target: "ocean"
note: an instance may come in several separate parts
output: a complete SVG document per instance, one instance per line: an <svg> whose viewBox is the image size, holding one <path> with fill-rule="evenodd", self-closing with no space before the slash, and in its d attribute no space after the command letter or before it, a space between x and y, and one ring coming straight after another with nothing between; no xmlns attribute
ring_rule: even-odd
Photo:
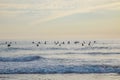
<svg viewBox="0 0 120 80"><path fill-rule="evenodd" d="M68 40L52 41L48 40L48 41L43 40L29 41L17 41L1 40L0 43L0 80L89 80L101 80L102 77L102 80L120 80L120 40Z"/></svg>

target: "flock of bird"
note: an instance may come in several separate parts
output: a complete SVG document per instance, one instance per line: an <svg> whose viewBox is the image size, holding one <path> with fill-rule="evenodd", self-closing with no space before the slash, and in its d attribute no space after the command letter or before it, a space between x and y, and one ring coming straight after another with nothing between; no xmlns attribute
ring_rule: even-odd
<svg viewBox="0 0 120 80"><path fill-rule="evenodd" d="M75 44L80 44L82 46L87 46L85 45L89 46L93 46L96 42L97 41L86 41L88 42L84 41L83 42L77 41L72 42L70 41L54 41L53 43L56 45L61 46L67 44L68 45L72 43ZM48 41L41 42L37 42L33 41L32 44L36 45L38 47L42 44L47 45L48 43ZM14 44L17 44L17 42L5 42L4 44L8 46L6 47L10 47Z"/></svg>

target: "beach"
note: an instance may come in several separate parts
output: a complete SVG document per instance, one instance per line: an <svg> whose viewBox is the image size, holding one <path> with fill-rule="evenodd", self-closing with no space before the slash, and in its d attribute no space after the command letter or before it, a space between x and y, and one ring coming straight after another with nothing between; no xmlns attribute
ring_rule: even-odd
<svg viewBox="0 0 120 80"><path fill-rule="evenodd" d="M0 75L0 80L120 80L120 75L118 74L114 74L110 73L112 74L6 74Z"/></svg>

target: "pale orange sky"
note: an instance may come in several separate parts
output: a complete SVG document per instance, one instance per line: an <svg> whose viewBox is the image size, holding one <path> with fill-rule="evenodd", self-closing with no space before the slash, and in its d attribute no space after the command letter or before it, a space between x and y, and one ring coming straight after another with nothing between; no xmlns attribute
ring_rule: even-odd
<svg viewBox="0 0 120 80"><path fill-rule="evenodd" d="M0 0L0 39L120 39L120 0L72 0L24 0L17 1L15 0Z"/></svg>

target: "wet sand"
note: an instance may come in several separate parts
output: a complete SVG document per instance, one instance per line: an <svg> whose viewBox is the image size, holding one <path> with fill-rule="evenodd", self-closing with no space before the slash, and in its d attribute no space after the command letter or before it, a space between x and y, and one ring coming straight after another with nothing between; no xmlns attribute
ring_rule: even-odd
<svg viewBox="0 0 120 80"><path fill-rule="evenodd" d="M0 76L0 80L120 80L120 75L118 74L1 74Z"/></svg>

